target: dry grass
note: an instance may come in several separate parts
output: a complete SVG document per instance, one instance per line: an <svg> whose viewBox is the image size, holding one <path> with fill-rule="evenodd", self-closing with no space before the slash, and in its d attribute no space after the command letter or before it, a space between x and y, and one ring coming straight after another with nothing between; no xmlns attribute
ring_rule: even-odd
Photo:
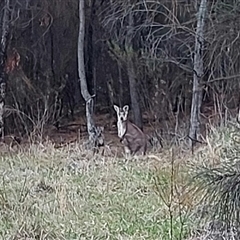
<svg viewBox="0 0 240 240"><path fill-rule="evenodd" d="M181 148L165 149L158 153L151 153L143 158L126 159L109 153L104 156L100 153L94 155L90 152L85 150L76 142L57 149L50 141L44 144L33 144L15 149L6 149L1 151L0 164L0 235L2 239L163 239L186 239L191 228L200 226L198 212L202 192L194 190L189 183L198 166L215 166L226 160L226 149L231 149L231 143L235 130L229 127L219 129L213 128L206 141L206 145L199 147L194 154L183 152ZM205 231L194 239L209 239L210 233Z"/></svg>
<svg viewBox="0 0 240 240"><path fill-rule="evenodd" d="M170 239L171 233L176 240L180 233L185 235L186 229L185 220L179 218L176 208L177 203L171 203L172 218L170 222L169 209L166 205L169 200L167 196L164 202L156 187L156 176L163 174L158 180L163 183L165 189L169 188L168 178L172 175L168 157L170 152L143 158L128 159L113 157L105 157L99 154L93 155L74 142L62 148L54 148L54 145L49 142L44 144L32 145L14 151L10 150L3 154L0 159L0 236L4 239ZM174 231L170 233L170 225ZM166 194L171 194L167 189Z"/></svg>

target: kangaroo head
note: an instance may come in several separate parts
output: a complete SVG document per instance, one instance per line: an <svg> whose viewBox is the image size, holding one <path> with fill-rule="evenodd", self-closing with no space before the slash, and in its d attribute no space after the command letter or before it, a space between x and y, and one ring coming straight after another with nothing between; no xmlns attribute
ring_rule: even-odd
<svg viewBox="0 0 240 240"><path fill-rule="evenodd" d="M127 105L126 104L123 108L117 107L119 106L114 105L114 108L117 113L117 117L118 121L117 122L118 131L118 135L121 139L122 138L126 131L126 122L128 115L129 106Z"/></svg>
<svg viewBox="0 0 240 240"><path fill-rule="evenodd" d="M122 122L127 120L128 113L129 107L130 106L126 105L122 108L118 107L119 106L114 105L114 108L117 113L118 122L119 121L121 121Z"/></svg>

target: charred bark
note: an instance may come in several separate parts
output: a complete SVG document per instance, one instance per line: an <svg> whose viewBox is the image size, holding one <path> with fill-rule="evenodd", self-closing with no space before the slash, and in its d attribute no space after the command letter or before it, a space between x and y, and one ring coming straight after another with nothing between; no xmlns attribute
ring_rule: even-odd
<svg viewBox="0 0 240 240"><path fill-rule="evenodd" d="M0 55L0 134L3 141L4 139L4 121L3 117L5 106L5 95L6 89L7 75L5 72L6 55L7 47L7 40L9 32L9 5L9 0L4 0L0 5L0 9L3 9L3 13L1 16L1 36Z"/></svg>
<svg viewBox="0 0 240 240"><path fill-rule="evenodd" d="M201 81L203 77L204 73L203 60L204 33L205 20L207 9L207 0L201 0L197 17L197 25L195 41L194 67L193 84L192 103L191 107L190 126L190 130L189 132L190 144L192 148L197 141L198 143L200 132L200 109L202 102L202 92Z"/></svg>
<svg viewBox="0 0 240 240"><path fill-rule="evenodd" d="M117 61L118 67L118 75L119 89L119 97L118 95L119 104L123 99L123 88L122 73L122 69L121 65L119 61Z"/></svg>
<svg viewBox="0 0 240 240"><path fill-rule="evenodd" d="M133 44L132 40L133 36L133 30L134 24L133 13L131 13L130 12L128 22L129 20L129 26L127 35L127 41L126 45L127 51L127 69L129 81L130 94L132 111L133 111L133 121L142 131L143 127L142 117L139 98L138 91L138 85L136 80L136 76L134 64Z"/></svg>

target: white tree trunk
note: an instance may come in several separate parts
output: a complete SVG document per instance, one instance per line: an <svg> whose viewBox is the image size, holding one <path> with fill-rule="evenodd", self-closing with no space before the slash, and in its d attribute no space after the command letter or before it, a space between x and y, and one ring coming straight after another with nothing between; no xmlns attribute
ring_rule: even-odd
<svg viewBox="0 0 240 240"><path fill-rule="evenodd" d="M207 0L201 0L201 1L197 17L197 25L195 41L194 64L193 86L192 101L191 109L190 126L189 136L190 138L190 144L193 148L194 143L199 140L200 130L200 109L202 101L202 92L201 81L204 73L203 64L203 57L204 35L204 28L207 9Z"/></svg>
<svg viewBox="0 0 240 240"><path fill-rule="evenodd" d="M81 93L83 97L86 102L91 98L91 95L89 93L86 80L85 68L84 59L84 47L85 29L85 1L83 0L79 0L79 28L78 47L78 69L80 81Z"/></svg>
<svg viewBox="0 0 240 240"><path fill-rule="evenodd" d="M79 0L79 27L78 48L78 70L79 74L80 82L81 93L86 103L86 110L87 126L89 137L89 143L91 147L98 147L99 139L99 138L103 139L101 134L100 133L100 128L96 128L93 117L93 98L89 93L87 85L85 69L84 58L84 48L85 26L85 1L83 0ZM101 145L103 145L102 142Z"/></svg>

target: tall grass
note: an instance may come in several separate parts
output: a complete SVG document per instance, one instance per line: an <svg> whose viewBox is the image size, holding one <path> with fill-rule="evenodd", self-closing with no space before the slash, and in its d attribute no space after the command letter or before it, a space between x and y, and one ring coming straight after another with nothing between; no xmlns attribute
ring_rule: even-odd
<svg viewBox="0 0 240 240"><path fill-rule="evenodd" d="M220 230L212 231L217 226L210 220L211 214L211 204L203 200L208 186L217 190L217 186L209 185L208 176L215 176L202 174L200 179L192 177L204 169L220 168L227 161L237 162L239 151L237 146L239 137L235 126L230 125L220 128L212 128L206 139L205 144L196 149L193 155L176 148L169 150L165 148L157 153L152 153L147 156L127 159L123 158L105 156L85 150L76 142L57 149L50 141L43 144L31 144L24 147L19 146L14 150L10 148L5 151L1 151L0 162L0 238L5 239L160 239L165 240L174 239L187 239L192 228L197 230L193 236L197 239L217 239ZM221 232L227 239L238 239L226 232ZM200 217L199 209L202 209Z"/></svg>
<svg viewBox="0 0 240 240"><path fill-rule="evenodd" d="M184 237L188 231L187 219L180 218L179 211L179 201L172 201L170 210L167 202L162 196L168 198L171 193L167 191L161 195L157 186L163 184L167 189L171 180L171 164L166 153L158 156L158 162L150 157L131 159L107 157L98 154L93 154L85 150L79 144L72 144L63 148L56 148L49 142L44 144L32 145L19 149L13 152L7 152L0 157L0 235L2 239L164 239L179 239ZM175 181L174 186L178 185Z"/></svg>

